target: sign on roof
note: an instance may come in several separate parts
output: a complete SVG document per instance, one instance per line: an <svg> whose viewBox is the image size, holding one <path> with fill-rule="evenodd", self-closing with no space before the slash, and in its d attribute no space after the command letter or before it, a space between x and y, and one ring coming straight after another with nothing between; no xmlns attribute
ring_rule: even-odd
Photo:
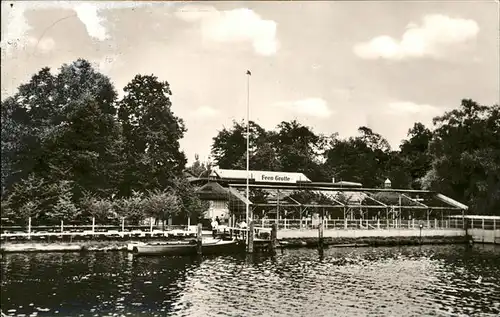
<svg viewBox="0 0 500 317"><path fill-rule="evenodd" d="M256 172L252 172L255 182L266 182L289 183L296 183L300 181L311 181L301 173L296 173L276 172L254 171Z"/></svg>
<svg viewBox="0 0 500 317"><path fill-rule="evenodd" d="M256 182L265 182L286 183L309 182L311 181L302 173L281 172L265 171L249 171L249 179L252 179ZM216 174L221 178L242 179L246 179L248 173L244 170L232 170L220 169L216 170Z"/></svg>

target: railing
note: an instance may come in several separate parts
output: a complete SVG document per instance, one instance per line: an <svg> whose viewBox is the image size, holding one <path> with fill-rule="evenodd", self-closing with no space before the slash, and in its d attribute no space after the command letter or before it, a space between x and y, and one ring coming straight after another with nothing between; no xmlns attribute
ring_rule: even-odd
<svg viewBox="0 0 500 317"><path fill-rule="evenodd" d="M29 218L26 225L22 226L18 225L1 225L1 239L7 239L26 238L31 239L31 237L43 239L53 237L59 238L68 237L72 238L105 237L148 237L189 236L196 235L196 226L180 225L170 225L156 224L151 220L149 224L133 225L127 224L124 218L120 223L114 224L97 224L94 218L90 224L65 224L62 220L59 225L32 225L32 219Z"/></svg>
<svg viewBox="0 0 500 317"><path fill-rule="evenodd" d="M415 219L381 219L377 220L359 219L352 220L346 219L324 219L324 229L337 229L341 230L364 229L368 230L373 229L420 229L420 225L424 229L465 229L466 222L461 218L452 218L448 219L431 219L427 220ZM318 219L262 219L254 221L256 227L269 228L276 222L279 230L296 229L317 229L320 223ZM484 220L485 229L498 227L494 220ZM473 225L478 228L478 222L477 220L472 224L469 219L469 228Z"/></svg>

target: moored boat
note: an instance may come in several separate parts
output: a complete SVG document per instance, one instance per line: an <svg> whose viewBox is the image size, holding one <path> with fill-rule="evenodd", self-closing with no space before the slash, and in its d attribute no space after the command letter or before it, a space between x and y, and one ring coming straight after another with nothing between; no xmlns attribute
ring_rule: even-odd
<svg viewBox="0 0 500 317"><path fill-rule="evenodd" d="M138 243L129 246L134 254L135 255L195 255L197 252L197 248L196 241L193 240L188 242L174 243ZM207 240L202 242L202 254L212 255L213 254L231 254L245 251L245 245L243 241L235 240Z"/></svg>

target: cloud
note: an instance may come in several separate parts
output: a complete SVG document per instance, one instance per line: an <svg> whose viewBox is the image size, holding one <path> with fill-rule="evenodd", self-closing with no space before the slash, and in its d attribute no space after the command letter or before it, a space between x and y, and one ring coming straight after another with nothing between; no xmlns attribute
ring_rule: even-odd
<svg viewBox="0 0 500 317"><path fill-rule="evenodd" d="M320 98L308 98L295 101L283 102L279 102L274 104L275 107L279 107L290 111L295 113L312 117L321 118L325 118L330 116L333 112L328 106L326 101Z"/></svg>
<svg viewBox="0 0 500 317"><path fill-rule="evenodd" d="M188 5L183 7L176 12L176 16L184 21L199 24L203 38L213 41L222 43L235 42L251 42L256 53L262 55L272 55L276 53L278 49L278 44L276 36L277 23L272 20L265 20L253 11L245 8L222 11L218 11L212 7L203 5Z"/></svg>
<svg viewBox="0 0 500 317"><path fill-rule="evenodd" d="M476 37L479 31L479 27L476 21L468 19L454 18L437 14L425 15L420 26L413 23L407 24L407 29L399 41L387 35L378 36L367 42L361 43L354 46L353 50L356 55L364 59L385 59L400 60L410 58L417 58L428 57L443 58L446 49L452 46L466 43Z"/></svg>
<svg viewBox="0 0 500 317"><path fill-rule="evenodd" d="M396 101L394 102L390 102L387 106L386 112L392 114L415 115L421 115L419 114L428 115L438 115L444 111L438 107L426 104L418 104L408 101Z"/></svg>
<svg viewBox="0 0 500 317"><path fill-rule="evenodd" d="M55 45L55 43L54 39L50 37L46 37L39 39L33 37L29 37L28 40L29 45L32 46L38 51L44 54L46 54L50 52L54 49Z"/></svg>
<svg viewBox="0 0 500 317"><path fill-rule="evenodd" d="M192 112L193 115L197 117L205 117L203 118L210 117L218 116L219 112L218 110L208 106L201 106Z"/></svg>
<svg viewBox="0 0 500 317"><path fill-rule="evenodd" d="M58 9L73 10L77 18L85 25L88 35L96 40L103 41L110 38L105 25L106 20L102 13L103 11L108 10L144 7L156 5L161 5L168 6L173 3L167 2L155 2L151 3L145 2L131 2L105 1L91 2L69 1L15 1L11 8L9 1L2 1L2 20L6 19L2 27L2 40L0 45L2 50L2 54L9 54L17 48L23 49L31 42L27 34L32 28L29 24L25 16L25 12L29 10L37 10Z"/></svg>

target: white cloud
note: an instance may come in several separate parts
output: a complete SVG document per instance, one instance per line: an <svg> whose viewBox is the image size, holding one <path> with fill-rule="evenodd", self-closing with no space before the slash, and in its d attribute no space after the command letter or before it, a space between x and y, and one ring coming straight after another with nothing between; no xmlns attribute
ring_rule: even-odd
<svg viewBox="0 0 500 317"><path fill-rule="evenodd" d="M408 24L407 28L400 41L386 35L376 37L369 41L355 45L353 50L355 54L364 59L376 59L380 58L385 59L401 60L407 58L431 57L442 58L447 48L454 45L466 43L475 38L479 31L479 27L476 21L468 19L454 18L437 14L425 15L420 26L413 23Z"/></svg>
<svg viewBox="0 0 500 317"><path fill-rule="evenodd" d="M326 101L320 98L308 98L295 101L283 102L279 102L273 105L276 107L279 107L290 111L295 113L312 117L323 118L329 117L333 112L328 106Z"/></svg>
<svg viewBox="0 0 500 317"><path fill-rule="evenodd" d="M55 42L53 38L49 37L44 37L40 39L35 38L33 37L29 37L28 40L29 45L32 46L38 51L44 54L51 52L54 48L55 46Z"/></svg>
<svg viewBox="0 0 500 317"><path fill-rule="evenodd" d="M74 9L76 12L77 16L80 20L85 26L89 36L98 40L103 41L109 38L109 36L106 29L103 25L103 18L97 14L99 9L95 4L84 3L76 6Z"/></svg>
<svg viewBox="0 0 500 317"><path fill-rule="evenodd" d="M256 53L263 55L272 55L276 53L278 49L278 44L276 36L277 23L272 20L265 20L253 11L245 8L223 11L218 11L212 7L208 6L199 6L187 5L180 9L176 13L177 17L188 22L199 22L203 38L217 42L251 42Z"/></svg>
<svg viewBox="0 0 500 317"><path fill-rule="evenodd" d="M74 11L76 16L85 26L89 36L102 42L110 37L105 26L106 19L101 15L102 11L115 9L134 8L158 5L171 5L171 3L159 2L147 3L149 2L133 2L103 1L91 2L69 1L15 1L11 8L9 1L2 1L2 21L6 24L2 24L2 38L1 45L2 54L9 54L16 49L23 49L32 42L28 37L27 33L32 29L25 17L25 12L29 10L64 9Z"/></svg>
<svg viewBox="0 0 500 317"><path fill-rule="evenodd" d="M218 116L219 112L218 110L208 106L201 106L191 113L195 116L198 117L205 117L203 118L210 117Z"/></svg>
<svg viewBox="0 0 500 317"><path fill-rule="evenodd" d="M396 101L394 102L390 102L387 106L387 112L391 114L415 115L438 115L444 111L439 108L431 105L425 104L418 104L408 101Z"/></svg>

